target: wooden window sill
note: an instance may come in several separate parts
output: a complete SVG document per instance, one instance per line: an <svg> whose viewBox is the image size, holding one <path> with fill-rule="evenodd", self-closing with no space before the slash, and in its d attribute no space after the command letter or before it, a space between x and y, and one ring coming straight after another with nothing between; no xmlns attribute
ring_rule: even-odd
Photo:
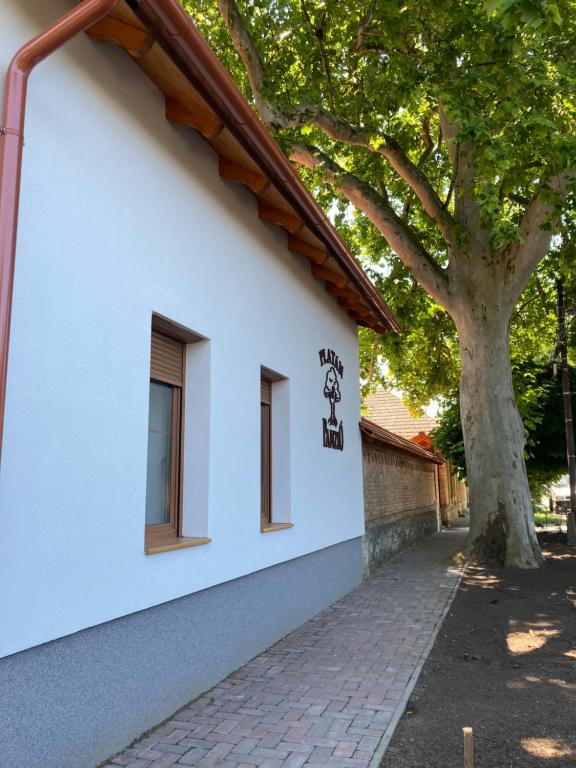
<svg viewBox="0 0 576 768"><path fill-rule="evenodd" d="M273 523L261 528L261 533L265 533L274 531L281 530L289 529L294 527L294 523Z"/></svg>
<svg viewBox="0 0 576 768"><path fill-rule="evenodd" d="M176 539L167 541L161 544L145 544L145 554L148 555L163 552L186 548L198 546L210 543L212 539L205 537L181 537Z"/></svg>

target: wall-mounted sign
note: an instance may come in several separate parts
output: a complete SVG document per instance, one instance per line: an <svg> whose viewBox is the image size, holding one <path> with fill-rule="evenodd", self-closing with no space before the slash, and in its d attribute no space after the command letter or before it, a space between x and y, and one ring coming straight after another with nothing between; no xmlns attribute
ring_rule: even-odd
<svg viewBox="0 0 576 768"><path fill-rule="evenodd" d="M321 368L325 371L323 378L323 393L330 406L330 413L328 418L323 418L323 447L342 451L344 447L344 437L343 422L338 420L336 413L336 404L341 401L340 381L343 377L344 367L338 356L332 349L321 349L319 355Z"/></svg>

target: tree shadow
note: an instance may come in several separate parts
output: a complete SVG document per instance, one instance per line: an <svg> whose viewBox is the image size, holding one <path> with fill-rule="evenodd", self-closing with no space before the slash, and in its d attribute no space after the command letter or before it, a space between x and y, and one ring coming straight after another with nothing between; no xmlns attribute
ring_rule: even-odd
<svg viewBox="0 0 576 768"><path fill-rule="evenodd" d="M422 674L404 718L382 763L383 768L461 768L463 761L462 726L473 726L475 739L475 768L573 768L576 764L576 734L573 726L576 705L576 552L556 541L543 542L546 566L538 571L508 570L495 566L467 568L458 594Z"/></svg>

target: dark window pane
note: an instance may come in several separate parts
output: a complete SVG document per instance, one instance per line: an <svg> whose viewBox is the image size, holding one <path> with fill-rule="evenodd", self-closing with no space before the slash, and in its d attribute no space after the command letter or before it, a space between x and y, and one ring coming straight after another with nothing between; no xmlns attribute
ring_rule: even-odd
<svg viewBox="0 0 576 768"><path fill-rule="evenodd" d="M270 406L261 402L261 525L264 526L270 524L271 520L270 466Z"/></svg>
<svg viewBox="0 0 576 768"><path fill-rule="evenodd" d="M146 503L146 524L161 524L170 522L171 446L172 442L173 396L173 387L152 381L150 385L148 453Z"/></svg>

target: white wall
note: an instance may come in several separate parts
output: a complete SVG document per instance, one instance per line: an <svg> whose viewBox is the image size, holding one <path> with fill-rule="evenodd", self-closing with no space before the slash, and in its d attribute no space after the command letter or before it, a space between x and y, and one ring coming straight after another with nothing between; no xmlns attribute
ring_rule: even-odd
<svg viewBox="0 0 576 768"><path fill-rule="evenodd" d="M0 653L7 654L240 576L362 534L363 516L356 326L310 275L307 263L288 252L282 232L257 220L255 200L245 190L224 184L218 177L215 156L193 132L174 128L163 119L163 98L121 51L82 36L42 64L31 76L29 95L4 443L0 480ZM153 310L209 338L210 380L208 455L208 545L146 557L143 550L151 315ZM292 530L261 534L259 528L259 381L261 364L290 378ZM3 72L16 48L73 4L64 0L0 0L0 67ZM329 414L317 352L322 346L336 350L345 365L338 414L346 427L344 452L322 448L322 417Z"/></svg>

